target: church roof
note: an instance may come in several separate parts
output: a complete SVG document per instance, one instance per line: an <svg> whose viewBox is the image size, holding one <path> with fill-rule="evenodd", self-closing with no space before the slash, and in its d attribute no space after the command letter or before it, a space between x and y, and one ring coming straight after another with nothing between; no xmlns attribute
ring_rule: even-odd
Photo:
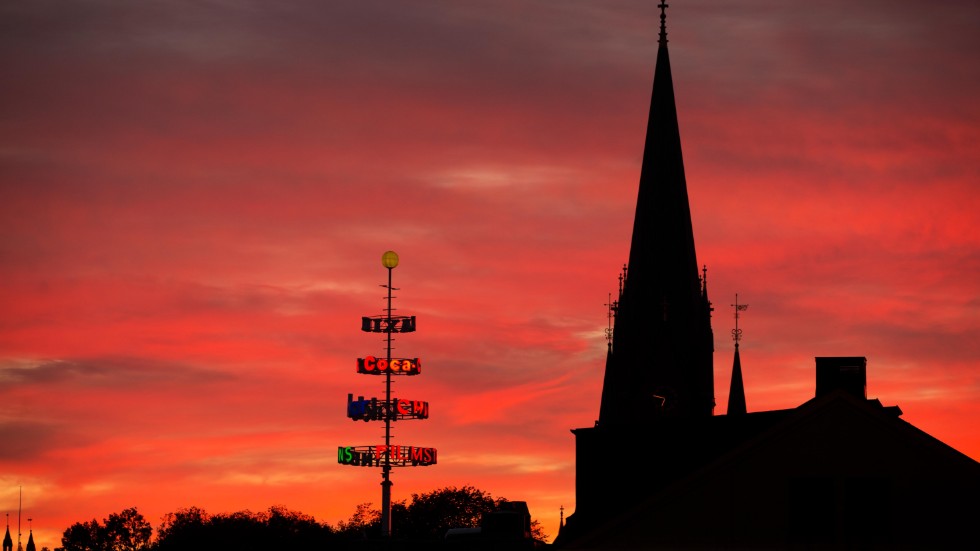
<svg viewBox="0 0 980 551"><path fill-rule="evenodd" d="M699 431L709 426L707 439L727 441L728 445L715 445L716 453L692 466L686 473L652 493L646 500L575 540L570 549L632 549L654 545L681 545L693 549L726 547L779 548L809 533L798 533L801 523L835 519L846 524L827 528L831 544L851 542L864 537L895 544L892 548L922 548L926 542L961 543L973 535L972 523L980 506L969 497L980 491L980 464L900 418L901 411L897 406L885 407L876 399L862 399L842 389L814 398L796 408L705 419L663 420L673 427L657 434L662 448L678 451L697 442L683 439L696 424ZM838 498L821 502L821 491ZM798 518L801 510L814 518ZM691 460L680 456L678 463Z"/></svg>

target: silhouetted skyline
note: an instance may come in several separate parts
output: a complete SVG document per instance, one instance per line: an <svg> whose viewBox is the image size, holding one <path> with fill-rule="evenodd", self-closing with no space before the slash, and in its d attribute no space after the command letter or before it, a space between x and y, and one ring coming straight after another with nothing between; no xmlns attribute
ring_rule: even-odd
<svg viewBox="0 0 980 551"><path fill-rule="evenodd" d="M382 349L356 325L359 317L382 308L378 255L389 248L400 253L399 298L423 323L404 351L425 358L426 376L412 381L411 394L432 402L430 419L405 431L440 450L439 465L398 474L392 497L466 483L526 503L554 537L561 507L574 511L574 442L567 428L589 424L598 416L604 357L607 297L627 256L659 28L655 2L453 3L297 2L253 6L125 5L91 1L70 5L18 1L2 8L5 81L0 103L0 220L3 225L0 309L0 510L14 510L20 485L38 546L54 547L66 526L136 505L151 520L183 506L218 512L283 505L335 524L361 502L378 502L378 473L336 465L336 446L364 440L365 426L343 418L347 392L369 393L352 360ZM971 2L743 3L723 6L692 0L672 4L668 37L699 262L707 264L715 337L715 413L725 413L733 348L728 304L737 294L753 307L740 348L748 411L795 407L813 395L813 356L862 355L869 357L869 396L900 404L906 420L974 458L980 457L980 390L977 386L980 233L976 225L980 77L975 59L980 8Z"/></svg>

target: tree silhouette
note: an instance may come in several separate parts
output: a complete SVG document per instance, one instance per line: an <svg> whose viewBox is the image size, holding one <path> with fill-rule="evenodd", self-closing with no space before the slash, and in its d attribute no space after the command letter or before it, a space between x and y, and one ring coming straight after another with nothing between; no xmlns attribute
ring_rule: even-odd
<svg viewBox="0 0 980 551"><path fill-rule="evenodd" d="M460 528L479 527L483 515L494 511L497 503L490 494L471 486L465 486L461 488L449 487L422 494L412 494L412 502L407 508L406 517L402 525L397 527L407 537L423 539L441 539L450 528Z"/></svg>
<svg viewBox="0 0 980 551"><path fill-rule="evenodd" d="M508 500L501 498L495 499L489 493L472 486L455 487L451 486L424 493L412 494L410 503L400 501L392 504L392 516L393 534L397 539L441 541L450 528L480 528L484 516L497 510L499 506ZM347 539L371 539L380 537L380 511L372 508L372 503L361 503L347 522L341 520L337 531ZM531 533L533 538L542 542L548 538L538 522L531 520Z"/></svg>
<svg viewBox="0 0 980 551"><path fill-rule="evenodd" d="M332 539L332 531L328 525L317 523L314 517L279 506L272 506L265 517L265 522L271 543L271 549L321 548L324 544Z"/></svg>
<svg viewBox="0 0 980 551"><path fill-rule="evenodd" d="M81 522L73 524L64 531L62 538L62 546L57 550L70 551L108 551L102 532L104 531L98 520L94 519L89 522Z"/></svg>
<svg viewBox="0 0 980 551"><path fill-rule="evenodd" d="M217 549L235 549L239 551L279 549L304 550L325 549L334 538L333 531L328 525L319 523L311 516L289 510L281 506L272 506L266 512L256 513L247 510L226 514L210 515L202 509L193 507L165 515L159 529L154 551L213 551Z"/></svg>
<svg viewBox="0 0 980 551"><path fill-rule="evenodd" d="M114 513L104 520L105 526L106 540L111 551L141 551L148 548L152 534L152 526L134 506L124 510L118 514Z"/></svg>
<svg viewBox="0 0 980 551"><path fill-rule="evenodd" d="M206 511L197 507L192 507L165 514L163 520L157 531L157 540L155 548L162 551L204 548L212 544L208 527L211 518Z"/></svg>
<svg viewBox="0 0 980 551"><path fill-rule="evenodd" d="M151 525L135 507L126 509L119 513L110 514L101 524L95 519L89 522L75 523L65 530L62 537L62 547L58 550L69 551L141 551L149 548L152 531Z"/></svg>
<svg viewBox="0 0 980 551"><path fill-rule="evenodd" d="M342 521L338 523L337 531L344 539L351 540L375 539L381 537L381 513L379 509L373 509L370 502L358 504L353 515L346 521ZM392 502L392 526L401 526L406 516L406 509L405 500Z"/></svg>
<svg viewBox="0 0 980 551"><path fill-rule="evenodd" d="M198 507L184 508L164 515L154 541L152 527L135 507L111 514L101 522L97 520L75 523L65 530L62 537L62 546L54 551L213 551L217 549L234 549L238 551L267 551L271 549L289 549L294 551L357 548L357 540L376 539L381 537L380 512L369 503L361 503L347 521L341 521L335 530L325 523L319 523L311 516L279 506L270 507L267 511L256 513L247 510L213 515ZM452 486L425 493L412 494L410 503L399 501L392 504L392 524L396 538L404 541L425 542L442 541L450 528L479 528L486 514L496 512L507 499L495 499L488 493L471 486L456 487ZM536 521L530 521L533 538L543 542L547 538Z"/></svg>

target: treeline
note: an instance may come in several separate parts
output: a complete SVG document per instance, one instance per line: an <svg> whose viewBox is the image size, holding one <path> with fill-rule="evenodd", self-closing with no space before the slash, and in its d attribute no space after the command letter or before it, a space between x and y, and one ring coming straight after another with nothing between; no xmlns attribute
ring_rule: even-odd
<svg viewBox="0 0 980 551"><path fill-rule="evenodd" d="M381 514L368 503L360 504L347 521L341 521L335 526L318 522L311 516L274 505L264 512L241 511L232 513L211 514L195 506L165 514L155 532L151 524L135 507L111 514L102 521L95 520L73 524L63 532L62 545L54 551L213 551L217 549L233 549L237 551L289 549L293 551L361 548L364 542L378 539L381 535ZM449 528L478 527L484 514L494 511L505 499L495 499L489 494L471 486L449 487L422 494L412 494L410 502L401 501L392 503L392 534L400 541L440 542ZM536 521L532 521L533 536L541 542L547 538Z"/></svg>

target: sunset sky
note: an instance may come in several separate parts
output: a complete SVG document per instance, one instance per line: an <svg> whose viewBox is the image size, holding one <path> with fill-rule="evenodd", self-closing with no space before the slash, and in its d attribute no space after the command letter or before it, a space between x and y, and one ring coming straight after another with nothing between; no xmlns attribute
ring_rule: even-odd
<svg viewBox="0 0 980 551"><path fill-rule="evenodd" d="M397 423L394 444L438 447L439 465L394 471L393 500L451 485L474 485L496 496L525 501L553 538L561 507L574 512L574 440L569 428L591 426L598 415L609 299L628 254L660 16L654 0L235 1L16 0L0 3L0 507L16 523L18 488L23 487L23 542L32 516L37 546L57 547L65 527L135 506L157 527L163 514L193 505L217 513L282 505L336 525L364 502L380 503L379 470L337 465L336 446L379 444L384 427L346 419L346 394L381 396L381 379L355 374L355 358L385 352L380 337L360 331L360 316L381 314L386 276L379 257L390 248L402 257L394 273L397 313L417 315L419 331L397 338L395 355L424 358L422 376L396 379L396 396L430 402L431 419ZM904 419L977 460L980 454L980 2L674 0L668 11L668 38L699 262L708 266L708 293L714 304L716 414L725 412L732 359L732 302L747 302L740 350L749 412L796 407L814 395L814 356L867 356L869 396L902 408Z"/></svg>

